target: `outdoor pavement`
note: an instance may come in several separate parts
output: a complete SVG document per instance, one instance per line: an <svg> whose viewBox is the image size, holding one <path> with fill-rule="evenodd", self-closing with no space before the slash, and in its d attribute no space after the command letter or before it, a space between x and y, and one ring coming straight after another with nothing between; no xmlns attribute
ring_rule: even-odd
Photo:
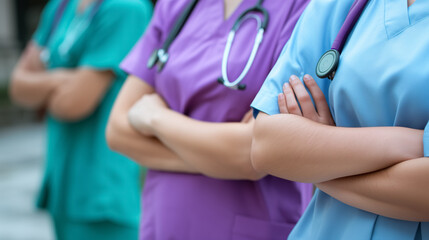
<svg viewBox="0 0 429 240"><path fill-rule="evenodd" d="M53 235L50 220L44 212L37 211L34 206L34 200L41 180L45 146L44 142L45 134L45 127L41 124L28 124L16 126L0 128L0 240L53 240Z"/></svg>

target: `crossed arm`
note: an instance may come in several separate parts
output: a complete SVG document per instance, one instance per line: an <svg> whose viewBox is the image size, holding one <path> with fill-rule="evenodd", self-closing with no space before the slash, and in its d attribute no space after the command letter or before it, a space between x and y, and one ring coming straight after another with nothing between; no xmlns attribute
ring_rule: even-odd
<svg viewBox="0 0 429 240"><path fill-rule="evenodd" d="M257 169L273 174L286 179L315 183L317 187L339 200L355 207L389 217L406 220L423 221L429 221L429 191L422 191L429 182L428 170L429 165L423 156L422 131L414 129L395 127L355 128L343 128L331 126L333 122L324 96L313 79L307 75L304 80L315 101L316 110L311 102L308 94L301 82L294 77L290 78L290 85L286 84L284 88L284 93L279 95L279 106L282 113L289 113L271 116L260 113L255 125L252 153L252 161ZM296 98L300 104L302 111L297 105Z"/></svg>
<svg viewBox="0 0 429 240"><path fill-rule="evenodd" d="M47 71L39 58L41 50L36 44L30 42L20 59L13 72L10 87L10 95L15 102L25 107L36 109L39 108L47 108L51 114L60 119L67 121L77 121L86 117L92 113L98 105L110 85L113 78L113 74L110 70L102 71L87 68L65 69L58 69Z"/></svg>
<svg viewBox="0 0 429 240"><path fill-rule="evenodd" d="M211 177L223 179L258 179L264 176L253 169L250 160L250 152L253 123L249 115L242 123L213 123L198 121L169 109L161 98L155 93L151 87L136 77L130 76L121 92L112 112L108 126L107 136L112 148L132 158L141 164L147 167L166 171L200 173ZM149 147L149 141L153 147Z"/></svg>

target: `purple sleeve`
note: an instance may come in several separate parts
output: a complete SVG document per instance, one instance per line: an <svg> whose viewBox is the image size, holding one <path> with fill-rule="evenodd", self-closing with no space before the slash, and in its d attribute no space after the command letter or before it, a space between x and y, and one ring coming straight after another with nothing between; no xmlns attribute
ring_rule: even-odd
<svg viewBox="0 0 429 240"><path fill-rule="evenodd" d="M120 64L120 68L127 73L138 77L142 80L146 82L154 88L156 68L148 69L147 64L149 58L154 50L160 47L161 43L161 39L162 33L161 29L157 26L159 21L157 21L157 14L154 14L152 19L146 31L126 57Z"/></svg>
<svg viewBox="0 0 429 240"><path fill-rule="evenodd" d="M156 67L149 69L147 67L148 61L154 50L160 48L178 16L183 10L183 8L187 5L188 1L158 0L154 12L152 19L145 32L124 60L120 63L120 68L127 73L135 76L146 82L153 87L155 87Z"/></svg>
<svg viewBox="0 0 429 240"><path fill-rule="evenodd" d="M165 38L166 33L171 24L168 21L169 19L165 17L163 13L167 11L167 13L171 14L171 7L169 10L167 1L160 1L156 4L152 18L145 32L126 57L120 64L120 68L127 73L135 76L146 82L153 87L155 87L156 67L149 69L147 67L147 63L154 50L160 48Z"/></svg>

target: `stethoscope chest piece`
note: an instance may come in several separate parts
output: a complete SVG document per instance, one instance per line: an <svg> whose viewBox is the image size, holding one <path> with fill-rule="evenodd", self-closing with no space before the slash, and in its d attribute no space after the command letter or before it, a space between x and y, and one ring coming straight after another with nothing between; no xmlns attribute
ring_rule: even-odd
<svg viewBox="0 0 429 240"><path fill-rule="evenodd" d="M336 50L334 49L330 49L332 50L327 51L319 60L316 67L316 73L319 78L328 78L331 80L333 80L336 71L338 66L339 62L340 53Z"/></svg>
<svg viewBox="0 0 429 240"><path fill-rule="evenodd" d="M161 48L162 49L156 49L151 55L148 61L147 66L149 69L156 65L158 66L157 69L158 72L162 71L163 68L167 61L168 61L169 55L165 50Z"/></svg>

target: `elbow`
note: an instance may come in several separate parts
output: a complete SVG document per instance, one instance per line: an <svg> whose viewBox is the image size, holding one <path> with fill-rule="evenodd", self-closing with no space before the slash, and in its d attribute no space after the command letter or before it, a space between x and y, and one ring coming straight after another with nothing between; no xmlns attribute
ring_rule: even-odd
<svg viewBox="0 0 429 240"><path fill-rule="evenodd" d="M10 98L14 103L27 108L31 108L33 109L39 107L40 104L39 104L33 100L34 99L29 98L30 94L24 83L21 82L18 77L16 77L13 73L9 86L8 93Z"/></svg>
<svg viewBox="0 0 429 240"><path fill-rule="evenodd" d="M267 171L267 168L265 159L263 155L263 149L261 149L260 143L254 136L252 140L251 155L251 163L255 171L262 172Z"/></svg>
<svg viewBox="0 0 429 240"><path fill-rule="evenodd" d="M120 146L121 141L118 140L120 135L120 130L118 124L112 116L111 116L108 122L105 133L106 137L106 140L109 148L113 151L119 152L121 147Z"/></svg>
<svg viewBox="0 0 429 240"><path fill-rule="evenodd" d="M300 158L296 148L292 144L288 144L288 140L283 138L280 141L277 136L276 138L277 132L273 132L271 122L269 122L268 116L263 116L261 119L259 116L255 123L252 140L251 153L251 163L256 172L266 173L277 177L292 181L303 182L311 182L314 180L310 173L311 171L305 169L307 165L305 163L304 159Z"/></svg>
<svg viewBox="0 0 429 240"><path fill-rule="evenodd" d="M250 180L258 180L264 177L269 173L271 174L271 170L269 166L269 158L268 160L265 153L265 149L257 138L253 137L252 142L251 153L250 157L251 165L253 168L253 173Z"/></svg>
<svg viewBox="0 0 429 240"><path fill-rule="evenodd" d="M250 157L252 166L256 172L265 172L270 173L269 163L268 160L266 152L270 150L266 147L270 145L265 144L269 141L265 138L264 139L265 134L264 123L265 120L258 117L256 121L255 122L253 131Z"/></svg>

